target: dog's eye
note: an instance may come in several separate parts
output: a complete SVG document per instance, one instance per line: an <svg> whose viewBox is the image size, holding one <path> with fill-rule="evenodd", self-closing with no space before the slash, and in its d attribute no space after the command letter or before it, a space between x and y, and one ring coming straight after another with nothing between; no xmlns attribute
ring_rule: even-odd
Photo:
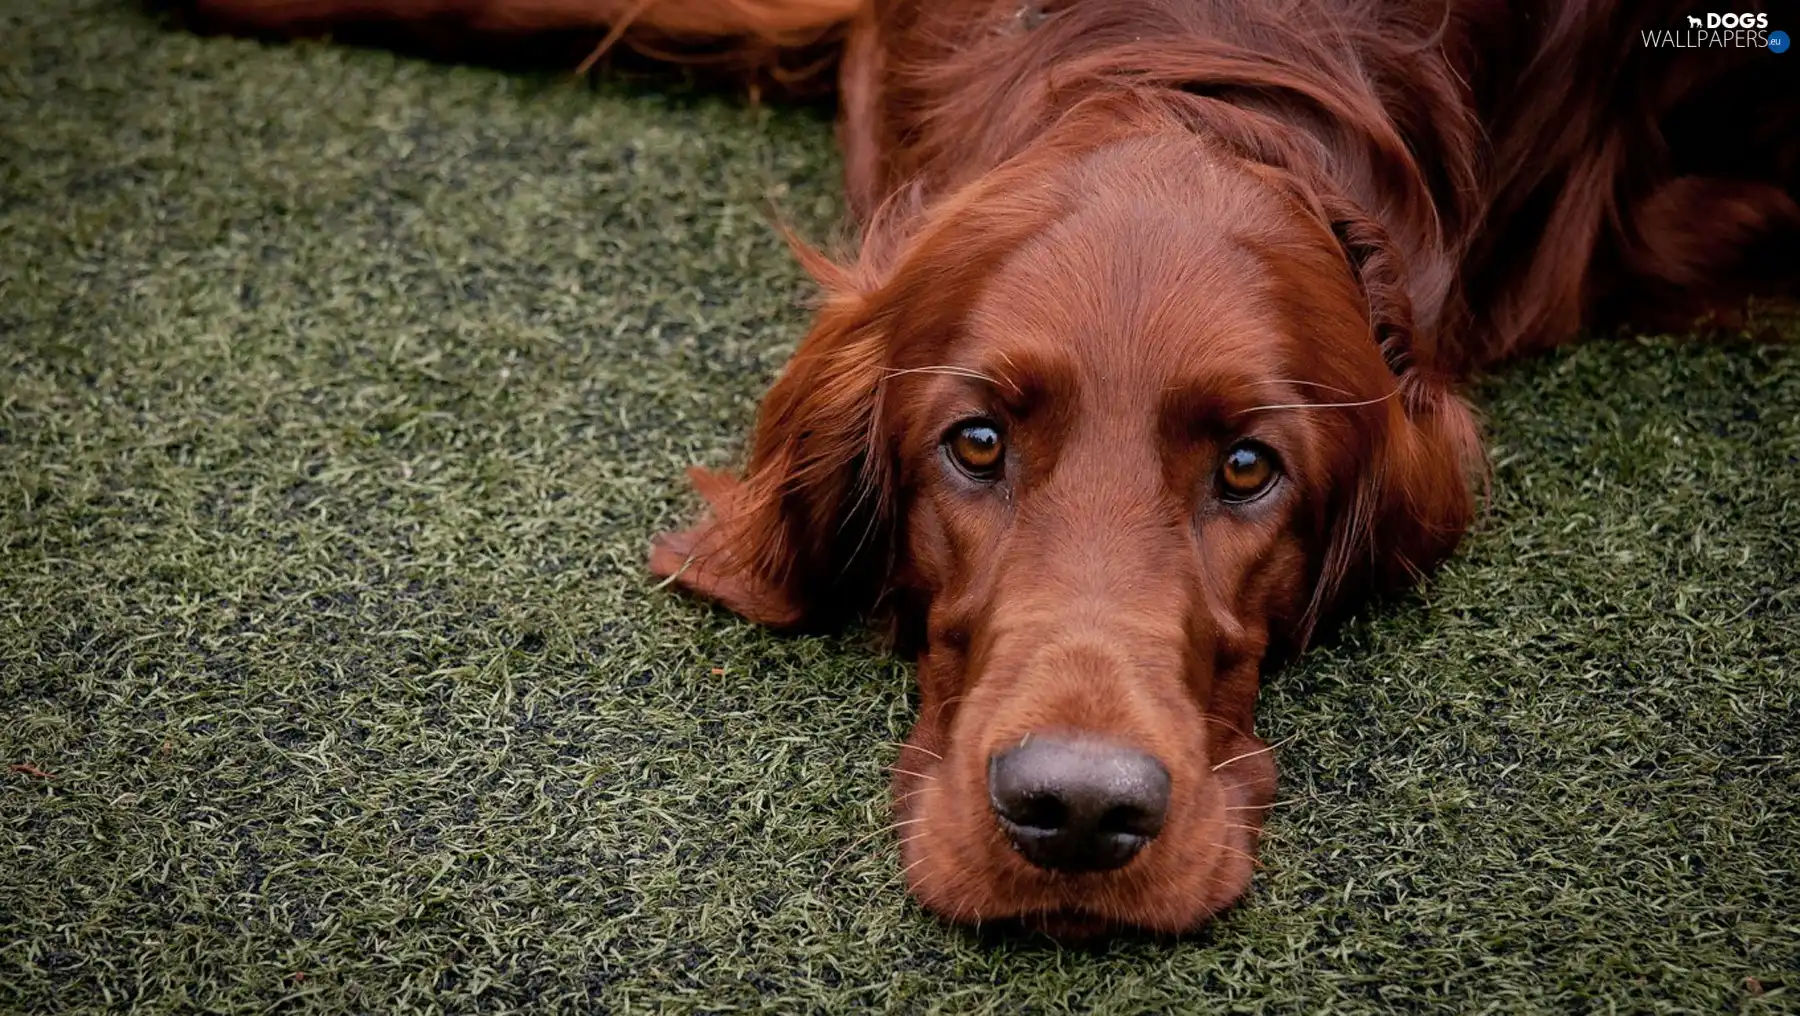
<svg viewBox="0 0 1800 1016"><path fill-rule="evenodd" d="M1231 502L1248 502L1261 496L1272 486L1279 472L1278 463L1274 452L1266 446L1254 441L1240 441L1227 451L1219 469L1219 483L1222 499Z"/></svg>
<svg viewBox="0 0 1800 1016"><path fill-rule="evenodd" d="M971 420L957 424L945 435L945 446L959 467L971 477L980 480L989 481L998 478L1004 457L1004 441L997 427L987 420Z"/></svg>

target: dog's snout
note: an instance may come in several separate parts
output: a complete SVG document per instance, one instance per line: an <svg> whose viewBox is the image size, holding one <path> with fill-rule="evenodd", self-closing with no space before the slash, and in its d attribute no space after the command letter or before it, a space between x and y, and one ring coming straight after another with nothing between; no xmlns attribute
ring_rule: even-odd
<svg viewBox="0 0 1800 1016"><path fill-rule="evenodd" d="M1110 870L1124 865L1162 830L1170 796L1170 775L1155 757L1132 748L1096 740L1032 736L1019 747L990 756L988 778L990 803L1000 826L1027 861L1042 868L1073 872Z"/></svg>

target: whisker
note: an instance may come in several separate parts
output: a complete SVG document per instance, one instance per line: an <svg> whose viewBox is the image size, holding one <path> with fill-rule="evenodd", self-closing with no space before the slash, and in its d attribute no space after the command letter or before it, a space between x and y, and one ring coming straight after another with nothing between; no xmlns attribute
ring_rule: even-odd
<svg viewBox="0 0 1800 1016"><path fill-rule="evenodd" d="M940 761L943 761L943 756L913 744L901 742L883 742L888 745L898 747L903 750L911 750L920 752Z"/></svg>
<svg viewBox="0 0 1800 1016"><path fill-rule="evenodd" d="M962 899L958 901L956 908L952 916L952 923L963 923L963 912L966 906L970 906L971 902L969 898L965 895ZM971 914L977 918L977 922L979 922L979 914L975 913L971 905Z"/></svg>
<svg viewBox="0 0 1800 1016"><path fill-rule="evenodd" d="M846 847L843 852L828 865L821 874L819 881L822 883L828 880L831 874L841 862L859 847L878 837L903 827L924 822L923 817L893 823L888 826L859 837Z"/></svg>
<svg viewBox="0 0 1800 1016"><path fill-rule="evenodd" d="M998 353L1009 368L1016 372L1018 370L1017 366L1008 354L1003 350ZM1001 375L1007 383L1015 392L1022 394L1022 390L1018 384L1008 375Z"/></svg>
<svg viewBox="0 0 1800 1016"><path fill-rule="evenodd" d="M1310 387L1331 391L1347 396L1355 394L1346 389L1324 383L1290 378L1276 378L1256 383L1267 385L1286 385Z"/></svg>
<svg viewBox="0 0 1800 1016"><path fill-rule="evenodd" d="M917 884L921 889L932 881L932 879L942 873L945 869L937 868L932 869L928 869L919 879ZM902 869L900 873L901 877L901 881L904 881L904 875L911 870L912 866L909 865L906 869ZM918 860L923 861L927 859L923 854Z"/></svg>
<svg viewBox="0 0 1800 1016"><path fill-rule="evenodd" d="M1280 801L1272 801L1266 804L1256 805L1227 806L1221 809L1225 811L1259 811L1279 806L1298 803L1298 799L1288 799Z"/></svg>
<svg viewBox="0 0 1800 1016"><path fill-rule="evenodd" d="M1209 713L1202 713L1201 718L1205 721L1209 721L1217 724L1225 728L1236 735L1247 738L1254 736L1231 723Z"/></svg>
<svg viewBox="0 0 1800 1016"><path fill-rule="evenodd" d="M1211 767L1210 771L1215 772L1231 764L1244 759L1268 753L1281 746L1291 741L1293 736L1268 745L1261 749L1240 754Z"/></svg>
<svg viewBox="0 0 1800 1016"><path fill-rule="evenodd" d="M892 772L917 778L930 781L935 781L936 777L909 770L901 769L895 766L890 766L889 768Z"/></svg>
<svg viewBox="0 0 1800 1016"><path fill-rule="evenodd" d="M875 888L875 892L883 892L896 885L904 882L904 873L911 868L888 868L889 873L887 877L879 882ZM873 902L874 898L872 895L867 902Z"/></svg>
<svg viewBox="0 0 1800 1016"><path fill-rule="evenodd" d="M922 855L909 864L900 869L899 875L902 880L916 867L928 860L929 855Z"/></svg>
<svg viewBox="0 0 1800 1016"><path fill-rule="evenodd" d="M914 374L932 374L967 378L982 381L997 387L1003 385L1000 380L982 372L952 365L931 365L919 367L901 369L897 368L884 368L883 373L884 378L889 378ZM1017 386L1007 382L1007 386L1017 390Z"/></svg>
<svg viewBox="0 0 1800 1016"><path fill-rule="evenodd" d="M1252 864L1256 868L1260 869L1264 867L1261 861L1253 855L1241 850L1222 843L1214 842L1214 847L1225 852L1230 853L1243 858Z"/></svg>
<svg viewBox="0 0 1800 1016"><path fill-rule="evenodd" d="M1244 415L1256 412L1274 410L1352 408L1367 406L1386 401L1399 395L1399 389L1395 388L1383 396L1366 400L1334 403L1304 403L1274 404L1251 407L1240 411L1233 415Z"/></svg>
<svg viewBox="0 0 1800 1016"><path fill-rule="evenodd" d="M1174 873L1168 872L1162 876L1161 883L1165 888L1166 894L1172 898L1180 895L1180 883ZM1207 906L1205 915L1207 919L1211 918L1215 912L1212 907Z"/></svg>
<svg viewBox="0 0 1800 1016"><path fill-rule="evenodd" d="M915 863L893 873L870 891L862 900L851 919L851 926L854 927L887 892L897 884L903 884L906 872L928 858L923 854ZM921 884L935 872L927 871L925 878L921 880Z"/></svg>
<svg viewBox="0 0 1800 1016"><path fill-rule="evenodd" d="M1025 869L1021 866L1013 866L1009 876L1006 892L1001 898L1006 899L1018 899L1020 883L1024 881L1026 874Z"/></svg>
<svg viewBox="0 0 1800 1016"><path fill-rule="evenodd" d="M967 694L962 694L951 697L943 702L933 711L933 715L939 717L943 716L945 712L968 697Z"/></svg>

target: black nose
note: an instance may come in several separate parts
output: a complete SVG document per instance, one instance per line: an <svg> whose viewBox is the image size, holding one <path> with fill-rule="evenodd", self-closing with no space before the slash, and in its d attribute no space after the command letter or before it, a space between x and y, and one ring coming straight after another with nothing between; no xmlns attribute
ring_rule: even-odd
<svg viewBox="0 0 1800 1016"><path fill-rule="evenodd" d="M1110 870L1124 865L1163 829L1171 784L1167 770L1156 758L1134 749L1095 740L1032 736L1021 746L990 757L988 778L990 801L1001 827L1027 860L1042 868L1072 872Z"/></svg>

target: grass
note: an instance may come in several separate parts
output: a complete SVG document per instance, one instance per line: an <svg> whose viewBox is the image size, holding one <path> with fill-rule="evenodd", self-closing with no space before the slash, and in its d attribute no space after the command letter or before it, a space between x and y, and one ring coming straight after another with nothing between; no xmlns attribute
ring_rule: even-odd
<svg viewBox="0 0 1800 1016"><path fill-rule="evenodd" d="M204 40L165 30L121 0L0 1L0 1012L669 1010L1255 1012L1784 1012L1800 1006L1800 352L1764 337L1709 344L1659 337L1593 343L1521 365L1481 388L1497 463L1494 504L1479 533L1428 591L1369 613L1266 687L1260 722L1283 749L1284 797L1248 903L1193 940L1065 952L1034 941L986 940L934 923L900 891L882 772L911 718L908 669L861 634L783 639L653 587L641 567L647 536L694 511L680 468L733 462L759 396L804 326L804 284L760 212L771 201L816 236L839 218L829 123L814 111L749 111L729 100L421 63L375 51Z"/></svg>

